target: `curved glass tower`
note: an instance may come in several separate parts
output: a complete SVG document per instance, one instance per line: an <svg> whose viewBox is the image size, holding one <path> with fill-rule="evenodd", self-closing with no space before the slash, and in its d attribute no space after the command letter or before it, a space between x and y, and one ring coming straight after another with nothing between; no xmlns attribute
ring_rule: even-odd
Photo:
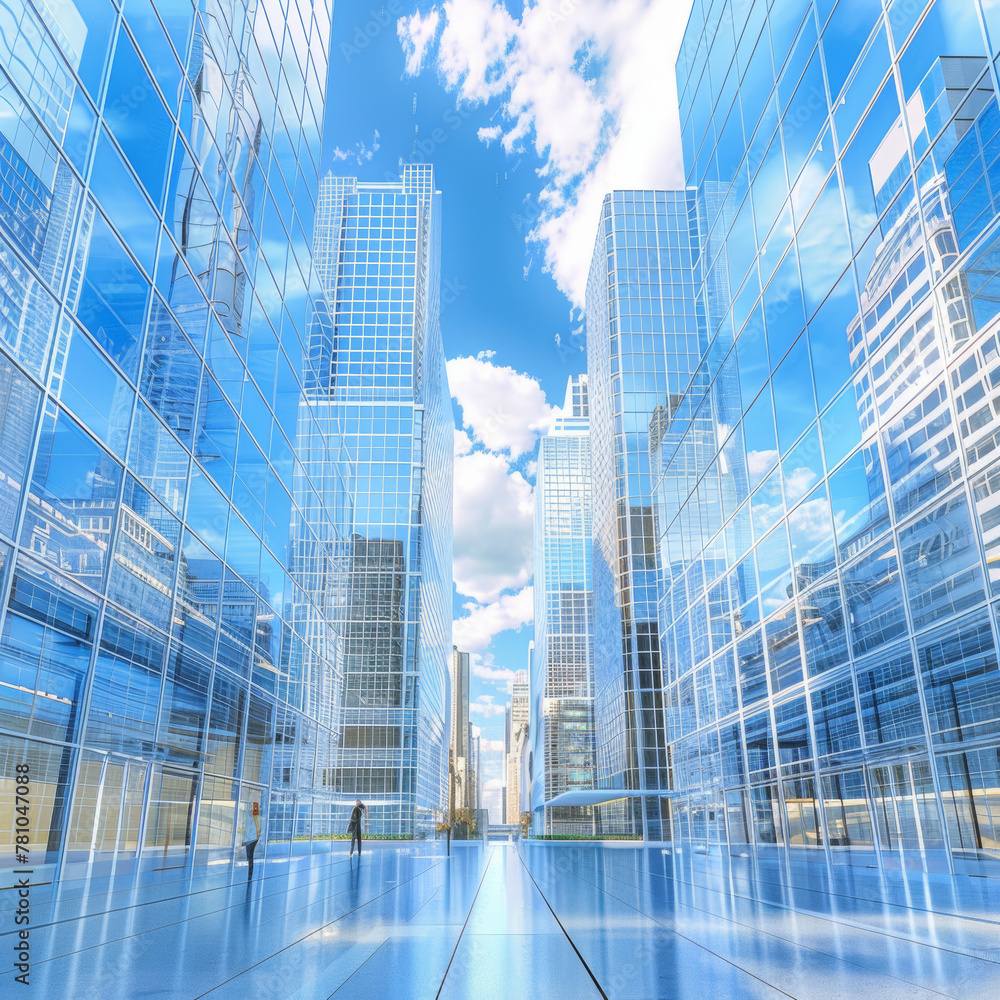
<svg viewBox="0 0 1000 1000"><path fill-rule="evenodd" d="M1000 676L997 658L997 492L1000 198L995 68L1000 28L996 7L971 0L901 2L808 0L711 4L696 0L677 67L688 183L697 196L705 350L700 367L680 397L664 401L653 453L661 579L660 620L673 766L675 836L742 852L786 846L815 861L990 872L1000 843Z"/></svg>
<svg viewBox="0 0 1000 1000"><path fill-rule="evenodd" d="M407 165L397 183L371 183L329 175L321 180L314 246L318 270L333 309L328 321L315 325L310 350L316 381L306 392L311 405L339 419L341 442L349 456L354 503L344 593L342 712L343 740L332 789L341 796L344 826L356 796L367 802L371 832L397 834L431 830L447 805L451 642L453 424L439 321L440 202L430 165Z"/></svg>
<svg viewBox="0 0 1000 1000"><path fill-rule="evenodd" d="M34 865L168 866L234 856L258 802L266 852L298 850L340 827L337 774L350 596L345 583L356 553L350 460L340 416L316 404L309 391L323 377L309 347L333 315L310 250L316 201L331 11L329 2L258 0L129 0L122 11L108 0L8 0L0 29L0 158L4 180L0 214L0 783L10 791L18 763L27 762L35 807L30 855ZM13 794L2 795L0 827L13 831Z"/></svg>

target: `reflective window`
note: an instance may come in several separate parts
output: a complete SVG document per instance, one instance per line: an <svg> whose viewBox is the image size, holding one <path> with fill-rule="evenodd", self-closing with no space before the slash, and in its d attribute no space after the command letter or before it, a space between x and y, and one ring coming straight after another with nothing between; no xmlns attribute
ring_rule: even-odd
<svg viewBox="0 0 1000 1000"><path fill-rule="evenodd" d="M134 393L123 379L111 367L85 334L65 319L60 330L55 364L50 380L50 386L54 394L70 409L116 454L123 455L126 447Z"/></svg>
<svg viewBox="0 0 1000 1000"><path fill-rule="evenodd" d="M793 346L772 377L772 392L775 397L779 448L785 454L791 445L815 418L816 412L808 350L808 338L802 334Z"/></svg>
<svg viewBox="0 0 1000 1000"><path fill-rule="evenodd" d="M7 730L29 734L53 741L69 743L78 739L77 729L82 712L81 700L90 656L90 645L38 622L7 612L0 641L0 724Z"/></svg>
<svg viewBox="0 0 1000 1000"><path fill-rule="evenodd" d="M823 801L826 824L827 841L831 849L866 847L873 845L873 830L866 792L863 771L853 771L840 774L827 775L822 778Z"/></svg>
<svg viewBox="0 0 1000 1000"><path fill-rule="evenodd" d="M13 538L36 425L40 391L0 352L0 533Z"/></svg>
<svg viewBox="0 0 1000 1000"><path fill-rule="evenodd" d="M238 768L241 738L244 730L247 699L247 692L235 679L219 670L214 681L205 765L206 771L232 776L238 775Z"/></svg>
<svg viewBox="0 0 1000 1000"><path fill-rule="evenodd" d="M197 763L204 748L206 718L209 704L208 693L211 664L209 660L190 650L176 648L171 652L166 674L158 740L166 749L168 758L193 765Z"/></svg>
<svg viewBox="0 0 1000 1000"><path fill-rule="evenodd" d="M993 733L1000 714L1000 671L989 616L984 610L933 631L918 640L918 654L927 700L931 729L936 743L962 742Z"/></svg>
<svg viewBox="0 0 1000 1000"><path fill-rule="evenodd" d="M818 759L821 767L835 766L861 748L861 740L853 685L849 676L837 682L812 693L811 698Z"/></svg>
<svg viewBox="0 0 1000 1000"><path fill-rule="evenodd" d="M972 526L972 521L966 496L963 490L900 531L900 549L914 629L920 629L943 617L964 611L985 599L980 551Z"/></svg>
<svg viewBox="0 0 1000 1000"><path fill-rule="evenodd" d="M126 252L122 244L98 212L94 214L87 255L87 262L76 312L77 316L94 338L122 368L130 378L135 379L138 373L140 337L149 289L147 282Z"/></svg>
<svg viewBox="0 0 1000 1000"><path fill-rule="evenodd" d="M177 556L180 540L180 524L132 475L127 475L119 517L119 527L114 550L113 564L108 587L108 596L147 622L165 631L169 629Z"/></svg>
<svg viewBox="0 0 1000 1000"><path fill-rule="evenodd" d="M89 745L113 751L141 755L155 742L156 717L159 702L167 638L126 615L110 610L105 617L97 657L86 736Z"/></svg>
<svg viewBox="0 0 1000 1000"><path fill-rule="evenodd" d="M104 119L154 203L159 202L171 144L172 124L153 84L127 34L123 32L119 38L109 76L104 106Z"/></svg>
<svg viewBox="0 0 1000 1000"><path fill-rule="evenodd" d="M825 586L816 587L803 593L800 606L804 647L804 657L809 675L814 676L847 662L848 656L846 623L839 586L834 581Z"/></svg>
<svg viewBox="0 0 1000 1000"><path fill-rule="evenodd" d="M847 567L844 572L844 585L855 655L860 655L904 633L906 626L899 575L899 563L894 540L890 538L871 547L866 556Z"/></svg>
<svg viewBox="0 0 1000 1000"><path fill-rule="evenodd" d="M857 681L862 713L862 722L866 743L870 746L902 740L920 741L925 735L912 657L908 646L898 645L875 656L860 661L857 666Z"/></svg>
<svg viewBox="0 0 1000 1000"><path fill-rule="evenodd" d="M26 514L21 533L21 544L38 557L57 566L61 571L99 590L102 583L115 522L121 473L121 467L63 411L50 404L43 419Z"/></svg>

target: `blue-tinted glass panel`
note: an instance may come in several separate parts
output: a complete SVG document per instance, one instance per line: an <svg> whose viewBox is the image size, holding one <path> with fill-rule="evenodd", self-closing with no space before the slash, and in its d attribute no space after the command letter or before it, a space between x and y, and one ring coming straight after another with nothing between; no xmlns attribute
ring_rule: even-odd
<svg viewBox="0 0 1000 1000"><path fill-rule="evenodd" d="M77 730L82 712L81 700L90 656L90 645L36 621L8 612L5 619L0 644L0 726L5 729L28 734L59 742L71 742L77 739Z"/></svg>
<svg viewBox="0 0 1000 1000"><path fill-rule="evenodd" d="M899 575L899 565L893 538L871 547L866 556L844 570L844 583L849 619L851 623L854 654L860 655L904 633L906 625Z"/></svg>
<svg viewBox="0 0 1000 1000"><path fill-rule="evenodd" d="M76 313L81 322L130 378L135 379L138 371L142 326L149 290L148 284L100 213L95 211L89 242L89 250Z"/></svg>
<svg viewBox="0 0 1000 1000"><path fill-rule="evenodd" d="M180 540L180 524L137 480L127 475L119 519L119 527L114 552L113 565L108 588L108 596L132 612L142 620L164 631L169 630L177 556Z"/></svg>
<svg viewBox="0 0 1000 1000"><path fill-rule="evenodd" d="M989 617L984 610L933 631L918 641L918 654L933 738L936 743L956 743L994 736L1000 716L1000 674L995 643Z"/></svg>
<svg viewBox="0 0 1000 1000"><path fill-rule="evenodd" d="M129 754L150 753L155 743L156 718L159 702L167 638L136 620L115 611L109 611L105 618L98 650L85 740L89 746Z"/></svg>
<svg viewBox="0 0 1000 1000"><path fill-rule="evenodd" d="M109 76L104 108L104 119L155 205L159 203L171 145L172 124L151 80L126 33L121 33Z"/></svg>
<svg viewBox="0 0 1000 1000"><path fill-rule="evenodd" d="M853 684L848 677L815 692L811 696L817 751L822 766L837 766L846 763L844 759L862 747Z"/></svg>
<svg viewBox="0 0 1000 1000"><path fill-rule="evenodd" d="M857 668L857 680L862 712L862 721L866 743L870 746L902 740L922 740L924 732L919 699L911 654L908 645L898 645L859 662Z"/></svg>
<svg viewBox="0 0 1000 1000"><path fill-rule="evenodd" d="M40 392L4 354L0 353L0 533L10 538L14 537L23 489L36 425Z"/></svg>
<svg viewBox="0 0 1000 1000"><path fill-rule="evenodd" d="M813 588L802 594L800 606L804 649L804 658L809 676L813 676L835 668L847 662L848 658L847 625L839 586L834 579L826 585Z"/></svg>
<svg viewBox="0 0 1000 1000"><path fill-rule="evenodd" d="M50 405L43 419L26 514L21 534L21 544L38 557L57 566L61 571L100 591L115 521L121 472L121 467L64 412Z"/></svg>
<svg viewBox="0 0 1000 1000"><path fill-rule="evenodd" d="M59 399L79 417L85 425L118 455L124 455L135 394L122 377L115 372L82 331L66 324L69 342L64 355L60 352L51 384Z"/></svg>

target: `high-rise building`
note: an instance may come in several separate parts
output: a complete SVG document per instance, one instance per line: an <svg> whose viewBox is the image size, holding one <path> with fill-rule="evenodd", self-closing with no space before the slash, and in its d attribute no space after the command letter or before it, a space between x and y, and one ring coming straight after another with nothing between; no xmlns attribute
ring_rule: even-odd
<svg viewBox="0 0 1000 1000"><path fill-rule="evenodd" d="M694 268L698 260L696 203L688 192L616 191L605 198L587 286L587 343L593 526L594 682L597 788L629 792L614 804L600 807L603 826L661 838L669 810L659 792L669 789L657 605L657 553L649 459L649 422L655 406L685 390L701 354Z"/></svg>
<svg viewBox="0 0 1000 1000"><path fill-rule="evenodd" d="M530 688L527 671L521 670L515 672L514 677L509 683L509 688L511 711L511 728L515 732L520 725L529 721L530 713L530 701L529 696Z"/></svg>
<svg viewBox="0 0 1000 1000"><path fill-rule="evenodd" d="M451 678L451 733L450 742L454 784L453 795L453 805L455 809L464 809L475 808L470 803L470 786L468 764L469 750L470 708L470 654L453 647Z"/></svg>
<svg viewBox="0 0 1000 1000"><path fill-rule="evenodd" d="M505 735L505 747L504 770L507 793L503 816L506 823L520 823L520 813L528 809L528 799L521 794L521 775L527 761L523 760L524 738L529 729L530 703L530 689L527 671L519 670L508 684L509 700L506 713L507 727ZM529 650L529 663L531 655Z"/></svg>
<svg viewBox="0 0 1000 1000"><path fill-rule="evenodd" d="M482 771L481 748L481 730L476 725L469 725L469 748L468 767L470 791L469 796L470 801L469 808L474 811L482 808Z"/></svg>
<svg viewBox="0 0 1000 1000"><path fill-rule="evenodd" d="M321 180L313 250L332 311L314 322L308 351L314 384L307 386L307 397L333 409L339 420L339 443L350 457L353 504L343 631L343 738L333 780L335 792L341 793L345 823L355 796L366 800L371 831L398 834L431 829L448 802L449 661L451 657L452 419L439 322L440 201L430 165L406 165L398 182L371 183L329 175Z"/></svg>
<svg viewBox="0 0 1000 1000"><path fill-rule="evenodd" d="M318 484L300 455L305 438L313 450L324 433L303 392L313 378L307 348L315 322L332 314L309 253L318 180L331 4L293 0L276 17L273 5L209 0L194 7L12 0L0 32L0 152L5 180L0 213L0 611L0 781L10 790L18 763L29 764L33 796L31 861L65 874L82 861L131 867L148 859L232 857L255 801L264 825L262 852L288 851L293 838L330 835L336 806L332 779L342 677L342 591L332 584L346 563L352 503L338 434L326 440L328 479ZM13 795L4 795L0 827L14 831Z"/></svg>
<svg viewBox="0 0 1000 1000"><path fill-rule="evenodd" d="M586 375L569 377L563 409L540 441L535 493L534 624L530 718L533 768L531 773L533 826L537 833L594 832L593 807L547 806L547 802L568 791L594 789L595 763L593 640L592 634L593 602L591 579L592 536L588 384Z"/></svg>
<svg viewBox="0 0 1000 1000"><path fill-rule="evenodd" d="M706 347L697 374L678 398L662 397L655 452L663 671L674 772L674 835L741 853L787 847L815 861L990 873L1000 833L1000 672L997 653L997 400L1000 216L996 142L1000 126L991 38L1000 38L998 10L974 0L905 4L754 3L694 7L677 66L687 182L696 193L701 247L700 317Z"/></svg>

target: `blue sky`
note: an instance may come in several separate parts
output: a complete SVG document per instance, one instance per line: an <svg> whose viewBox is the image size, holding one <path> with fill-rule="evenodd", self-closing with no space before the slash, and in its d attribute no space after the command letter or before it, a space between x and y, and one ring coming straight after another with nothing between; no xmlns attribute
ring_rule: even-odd
<svg viewBox="0 0 1000 1000"><path fill-rule="evenodd" d="M526 667L531 628L531 509L537 437L562 402L567 376L586 370L581 304L603 194L614 187L663 187L681 184L672 64L689 5L643 0L551 0L531 6L482 0L452 0L440 5L412 0L336 0L330 58L323 169L368 180L395 179L404 162L432 162L443 198L441 323L456 419L455 641L474 652L473 717L487 739L501 741L507 676ZM488 772L496 789L499 755L488 757Z"/></svg>

